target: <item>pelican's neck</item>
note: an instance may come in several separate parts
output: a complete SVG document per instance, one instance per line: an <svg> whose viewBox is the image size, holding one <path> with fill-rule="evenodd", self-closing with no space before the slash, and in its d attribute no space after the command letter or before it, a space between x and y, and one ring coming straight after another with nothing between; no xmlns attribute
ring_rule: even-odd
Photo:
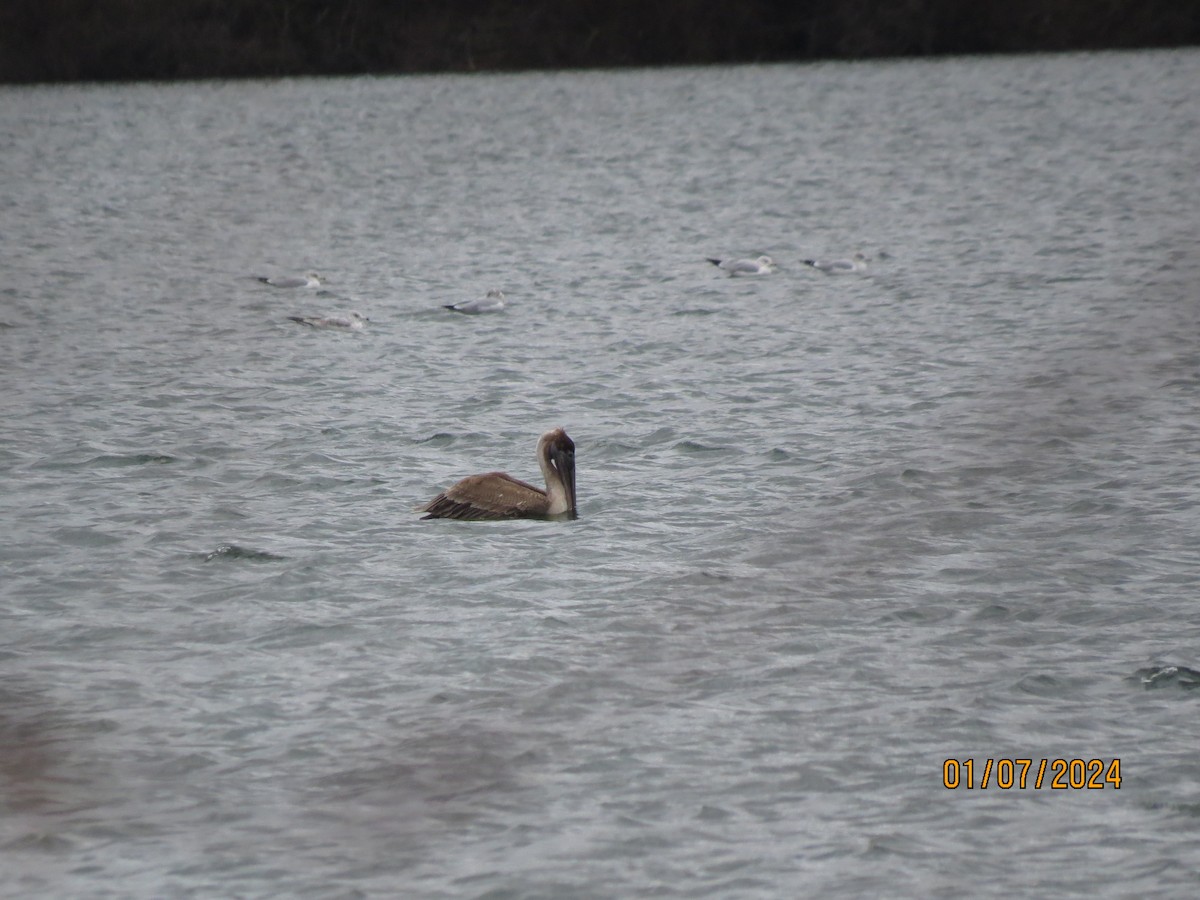
<svg viewBox="0 0 1200 900"><path fill-rule="evenodd" d="M548 500L547 515L555 516L567 513L570 509L570 503L567 494L560 481L556 478L553 483L547 482L548 492Z"/></svg>
<svg viewBox="0 0 1200 900"><path fill-rule="evenodd" d="M539 463L545 483L548 502L547 515L560 515L567 512L570 507L569 500L565 486L560 475L550 461L548 448L545 443L540 443L538 450Z"/></svg>
<svg viewBox="0 0 1200 900"><path fill-rule="evenodd" d="M545 483L548 503L546 514L552 516L562 515L570 511L571 503L567 488L562 475L551 462L550 442L545 435L538 443L537 452L538 460Z"/></svg>

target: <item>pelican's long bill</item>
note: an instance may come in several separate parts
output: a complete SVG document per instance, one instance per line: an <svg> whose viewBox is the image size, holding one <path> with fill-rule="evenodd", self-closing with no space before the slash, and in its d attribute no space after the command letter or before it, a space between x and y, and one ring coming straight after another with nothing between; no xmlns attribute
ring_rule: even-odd
<svg viewBox="0 0 1200 900"><path fill-rule="evenodd" d="M575 444L561 427L542 434L537 445L536 454L546 485L544 490L500 472L468 476L441 493L419 510L428 514L422 518L450 518L468 520L498 520L512 518L577 518L575 471Z"/></svg>

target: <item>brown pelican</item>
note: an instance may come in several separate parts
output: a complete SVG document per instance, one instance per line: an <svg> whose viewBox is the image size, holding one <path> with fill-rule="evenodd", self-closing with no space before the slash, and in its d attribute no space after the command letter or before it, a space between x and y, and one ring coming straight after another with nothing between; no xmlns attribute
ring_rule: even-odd
<svg viewBox="0 0 1200 900"><path fill-rule="evenodd" d="M770 274L776 267L771 257L763 255L753 259L726 259L706 258L709 262L728 272L733 277L741 275L755 275Z"/></svg>
<svg viewBox="0 0 1200 900"><path fill-rule="evenodd" d="M807 265L831 275L848 274L866 269L867 256L860 252L848 259L827 259L823 260L807 259L802 261Z"/></svg>
<svg viewBox="0 0 1200 900"><path fill-rule="evenodd" d="M546 484L545 491L499 471L468 476L444 491L417 511L429 513L423 519L448 518L471 520L496 520L514 518L576 518L575 463L575 444L561 427L544 433L538 441L536 453Z"/></svg>
<svg viewBox="0 0 1200 900"><path fill-rule="evenodd" d="M257 280L270 286L282 288L315 287L324 283L325 279L316 273L311 272L301 277L293 276L257 276Z"/></svg>
<svg viewBox="0 0 1200 900"><path fill-rule="evenodd" d="M288 316L289 320L315 328L330 328L350 330L362 330L370 320L358 312L352 311L346 316L331 316L327 317L311 316Z"/></svg>

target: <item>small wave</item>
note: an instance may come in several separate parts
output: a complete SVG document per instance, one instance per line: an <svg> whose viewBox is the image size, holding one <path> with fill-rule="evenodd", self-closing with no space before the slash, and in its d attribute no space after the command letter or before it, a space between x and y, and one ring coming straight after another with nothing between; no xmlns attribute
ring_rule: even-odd
<svg viewBox="0 0 1200 900"><path fill-rule="evenodd" d="M217 560L245 560L261 562L266 561L279 561L285 559L285 557L265 551L251 549L234 544L223 544L203 556L206 562Z"/></svg>
<svg viewBox="0 0 1200 900"><path fill-rule="evenodd" d="M73 850L77 846L75 842L60 835L47 832L37 831L23 834L4 844L0 845L0 849L26 851L30 850L52 854L58 854Z"/></svg>
<svg viewBox="0 0 1200 900"><path fill-rule="evenodd" d="M93 465L113 467L151 465L164 465L176 462L177 458L167 454L138 453L136 454L105 454L91 459L88 464Z"/></svg>
<svg viewBox="0 0 1200 900"><path fill-rule="evenodd" d="M417 439L413 443L420 444L429 444L438 448L442 448L450 446L457 440L457 436L453 434L445 432L438 432L429 437Z"/></svg>
<svg viewBox="0 0 1200 900"><path fill-rule="evenodd" d="M686 439L675 443L671 449L690 455L714 453L722 453L729 452L731 448L723 446L712 445L706 444L696 441Z"/></svg>
<svg viewBox="0 0 1200 900"><path fill-rule="evenodd" d="M1183 666L1151 666L1136 670L1131 679L1139 683L1147 689L1179 688L1185 690L1193 690L1200 687L1200 671Z"/></svg>

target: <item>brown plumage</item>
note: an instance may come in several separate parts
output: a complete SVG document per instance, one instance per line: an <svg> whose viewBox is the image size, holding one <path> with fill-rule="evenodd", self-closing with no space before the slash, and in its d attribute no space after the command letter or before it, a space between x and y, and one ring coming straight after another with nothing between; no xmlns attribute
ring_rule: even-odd
<svg viewBox="0 0 1200 900"><path fill-rule="evenodd" d="M576 518L575 467L575 445L562 428L557 428L542 435L538 442L536 453L547 486L544 490L500 472L468 476L441 493L419 510L428 513L423 518L450 518L466 520L497 520L513 518L540 518L557 517Z"/></svg>

